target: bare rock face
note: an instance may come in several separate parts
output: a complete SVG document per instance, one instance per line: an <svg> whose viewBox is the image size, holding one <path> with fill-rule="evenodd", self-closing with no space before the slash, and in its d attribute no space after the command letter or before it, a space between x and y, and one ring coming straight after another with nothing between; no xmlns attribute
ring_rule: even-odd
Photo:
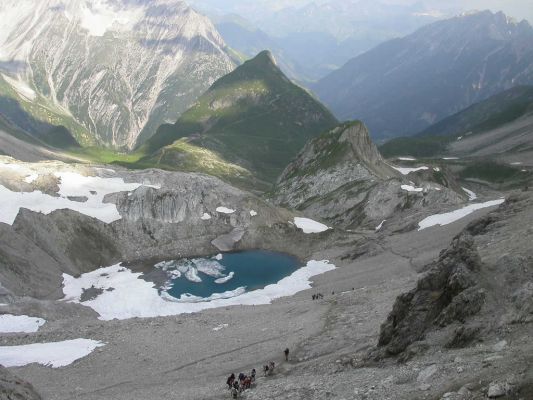
<svg viewBox="0 0 533 400"><path fill-rule="evenodd" d="M378 345L384 350L386 355L395 355L401 353L412 343L423 339L426 332L437 325L442 327L457 321L464 322L469 317L479 312L484 303L485 296L483 290L477 285L476 274L482 268L480 256L477 252L473 238L467 234L462 234L455 238L449 248L442 252L438 260L428 266L428 270L419 280L415 289L398 297L385 323L382 325Z"/></svg>
<svg viewBox="0 0 533 400"><path fill-rule="evenodd" d="M35 391L32 385L20 379L7 370L7 369L0 365L0 400L41 400L41 396Z"/></svg>

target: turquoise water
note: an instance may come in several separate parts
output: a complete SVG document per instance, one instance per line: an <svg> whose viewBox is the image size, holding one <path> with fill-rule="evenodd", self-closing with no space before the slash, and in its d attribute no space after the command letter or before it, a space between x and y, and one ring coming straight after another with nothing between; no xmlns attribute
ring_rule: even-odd
<svg viewBox="0 0 533 400"><path fill-rule="evenodd" d="M224 254L221 260L210 258L187 260L181 260L158 264L170 275L181 275L177 277L172 277L167 285L167 294L179 299L183 295L189 295L201 298L207 298L213 295L228 292L232 292L244 287L247 292L263 288L269 284L273 284L290 275L302 266L297 258L281 253L258 250ZM230 274L234 276L226 282L216 283L227 279Z"/></svg>

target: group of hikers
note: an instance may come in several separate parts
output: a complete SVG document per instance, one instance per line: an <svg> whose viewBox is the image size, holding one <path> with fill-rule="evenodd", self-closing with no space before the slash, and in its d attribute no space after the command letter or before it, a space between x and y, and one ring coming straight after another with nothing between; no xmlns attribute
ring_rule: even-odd
<svg viewBox="0 0 533 400"><path fill-rule="evenodd" d="M316 300L323 299L323 297L324 297L322 293L317 293L319 294L313 294L312 296L312 300Z"/></svg>
<svg viewBox="0 0 533 400"><path fill-rule="evenodd" d="M226 380L226 384L231 393L232 398L238 398L240 394L246 390L251 388L255 384L256 380L256 368L252 369L250 376L241 372L237 378L233 372ZM263 372L265 377L273 374L275 369L275 362L271 361L267 365L263 366ZM289 357L289 349L287 348L284 350L285 360L288 361Z"/></svg>

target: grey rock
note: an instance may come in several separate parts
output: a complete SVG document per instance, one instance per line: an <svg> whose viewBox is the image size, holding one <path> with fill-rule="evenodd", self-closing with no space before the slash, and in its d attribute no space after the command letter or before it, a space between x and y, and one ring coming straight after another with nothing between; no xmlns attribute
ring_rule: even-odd
<svg viewBox="0 0 533 400"><path fill-rule="evenodd" d="M41 400L41 396L36 392L32 385L14 375L0 364L0 400Z"/></svg>

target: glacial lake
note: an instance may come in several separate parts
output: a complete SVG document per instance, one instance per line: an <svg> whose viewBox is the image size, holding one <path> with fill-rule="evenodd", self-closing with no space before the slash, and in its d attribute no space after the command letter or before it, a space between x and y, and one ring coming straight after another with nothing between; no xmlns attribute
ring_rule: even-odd
<svg viewBox="0 0 533 400"><path fill-rule="evenodd" d="M169 296L184 302L191 302L208 301L221 298L231 298L247 292L262 289L266 286L277 283L303 266L301 262L296 258L286 254L260 250L220 254L211 258L201 258L166 261L156 264L156 268L164 271L168 279L162 290Z"/></svg>

